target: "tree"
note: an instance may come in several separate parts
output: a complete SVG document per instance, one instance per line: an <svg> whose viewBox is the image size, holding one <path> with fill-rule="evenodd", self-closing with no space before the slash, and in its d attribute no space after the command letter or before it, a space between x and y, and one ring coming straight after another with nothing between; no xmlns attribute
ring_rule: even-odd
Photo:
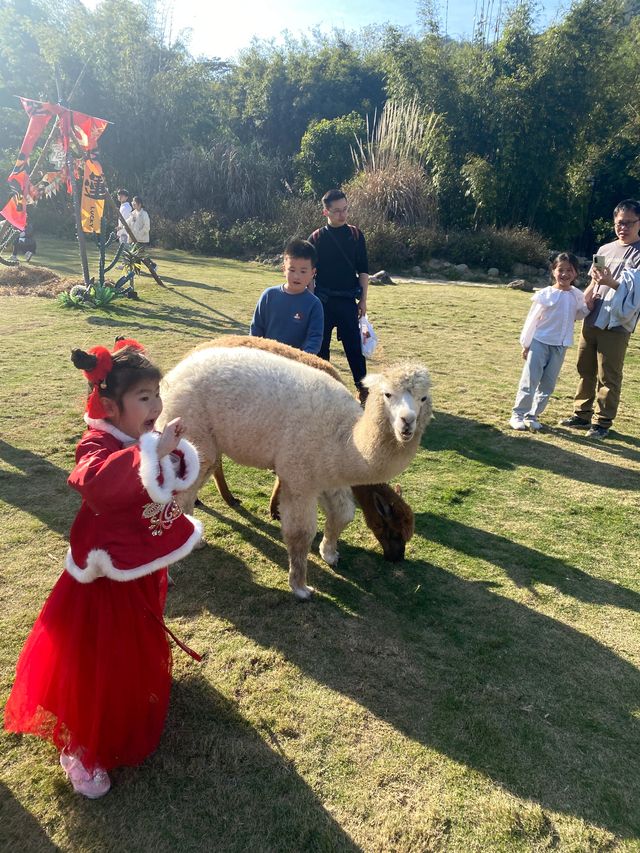
<svg viewBox="0 0 640 853"><path fill-rule="evenodd" d="M339 187L353 175L355 168L351 152L356 144L357 138L364 133L365 125L363 118L355 112L330 120L312 121L302 138L300 151L295 160L300 186L305 194L319 196L332 187Z"/></svg>

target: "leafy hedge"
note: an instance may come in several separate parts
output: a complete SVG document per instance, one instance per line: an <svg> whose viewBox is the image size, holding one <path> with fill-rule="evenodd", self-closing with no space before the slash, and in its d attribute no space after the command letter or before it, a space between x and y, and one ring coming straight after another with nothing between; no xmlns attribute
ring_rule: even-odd
<svg viewBox="0 0 640 853"><path fill-rule="evenodd" d="M475 231L445 231L438 228L400 226L390 222L379 221L364 229L372 272L381 268L398 269L411 265L427 263L431 257L449 261L453 264L464 263L471 267L494 267L508 272L516 261L538 267L546 266L549 250L542 237L527 228L486 228ZM226 228L222 227L213 213L200 211L178 222L157 218L153 221L154 240L167 248L177 248L219 256L249 259L259 256L280 254L287 239L296 235L305 237L322 223L316 204L292 204L282 209L282 219L277 222L264 222L255 218L236 222Z"/></svg>
<svg viewBox="0 0 640 853"><path fill-rule="evenodd" d="M366 236L371 272L384 268L398 270L408 266L426 264L431 257L481 268L493 266L508 272L516 261L538 267L546 266L549 250L541 235L526 228L485 228L474 231L446 231L436 227L400 225L368 216L359 220L354 216L354 222L362 227ZM250 260L259 256L280 255L287 240L294 236L306 237L324 222L318 202L292 197L281 202L276 218L270 222L255 218L238 220L225 227L214 212L201 210L177 221L151 214L152 243L168 249L180 249L201 254ZM73 238L75 230L70 207L55 200L33 207L31 214L37 233L48 233L61 238Z"/></svg>

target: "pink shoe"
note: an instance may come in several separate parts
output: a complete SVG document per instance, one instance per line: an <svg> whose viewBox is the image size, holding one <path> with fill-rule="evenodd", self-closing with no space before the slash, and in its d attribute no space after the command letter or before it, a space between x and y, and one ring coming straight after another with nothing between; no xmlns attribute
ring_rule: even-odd
<svg viewBox="0 0 640 853"><path fill-rule="evenodd" d="M63 751L60 755L60 763L75 791L91 799L96 799L105 795L110 789L111 783L107 771L97 767L93 772L87 770L76 756L70 755Z"/></svg>

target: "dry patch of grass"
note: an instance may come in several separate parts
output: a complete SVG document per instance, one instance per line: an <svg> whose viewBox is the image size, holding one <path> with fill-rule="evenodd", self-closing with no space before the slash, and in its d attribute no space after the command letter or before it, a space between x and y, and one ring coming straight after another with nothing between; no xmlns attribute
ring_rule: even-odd
<svg viewBox="0 0 640 853"><path fill-rule="evenodd" d="M74 285L83 283L82 278L74 279L64 278L49 268L34 265L20 264L12 267L0 266L0 296L35 296L49 298L53 298Z"/></svg>

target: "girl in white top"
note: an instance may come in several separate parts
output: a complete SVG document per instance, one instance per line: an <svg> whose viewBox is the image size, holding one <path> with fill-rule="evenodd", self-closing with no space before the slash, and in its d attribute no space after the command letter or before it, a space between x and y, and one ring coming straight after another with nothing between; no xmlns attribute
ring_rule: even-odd
<svg viewBox="0 0 640 853"><path fill-rule="evenodd" d="M522 357L525 362L510 422L512 429L539 431L541 427L538 417L544 410L554 389L567 349L573 342L573 329L576 320L586 316L588 309L582 292L573 285L579 274L578 259L572 253L558 253L550 264L553 284L536 293L532 298L533 304L526 319L520 338Z"/></svg>
<svg viewBox="0 0 640 853"><path fill-rule="evenodd" d="M133 204L133 211L126 221L134 235L138 244L144 245L149 243L150 237L150 219L148 214L143 207L142 199L135 195L132 200Z"/></svg>

